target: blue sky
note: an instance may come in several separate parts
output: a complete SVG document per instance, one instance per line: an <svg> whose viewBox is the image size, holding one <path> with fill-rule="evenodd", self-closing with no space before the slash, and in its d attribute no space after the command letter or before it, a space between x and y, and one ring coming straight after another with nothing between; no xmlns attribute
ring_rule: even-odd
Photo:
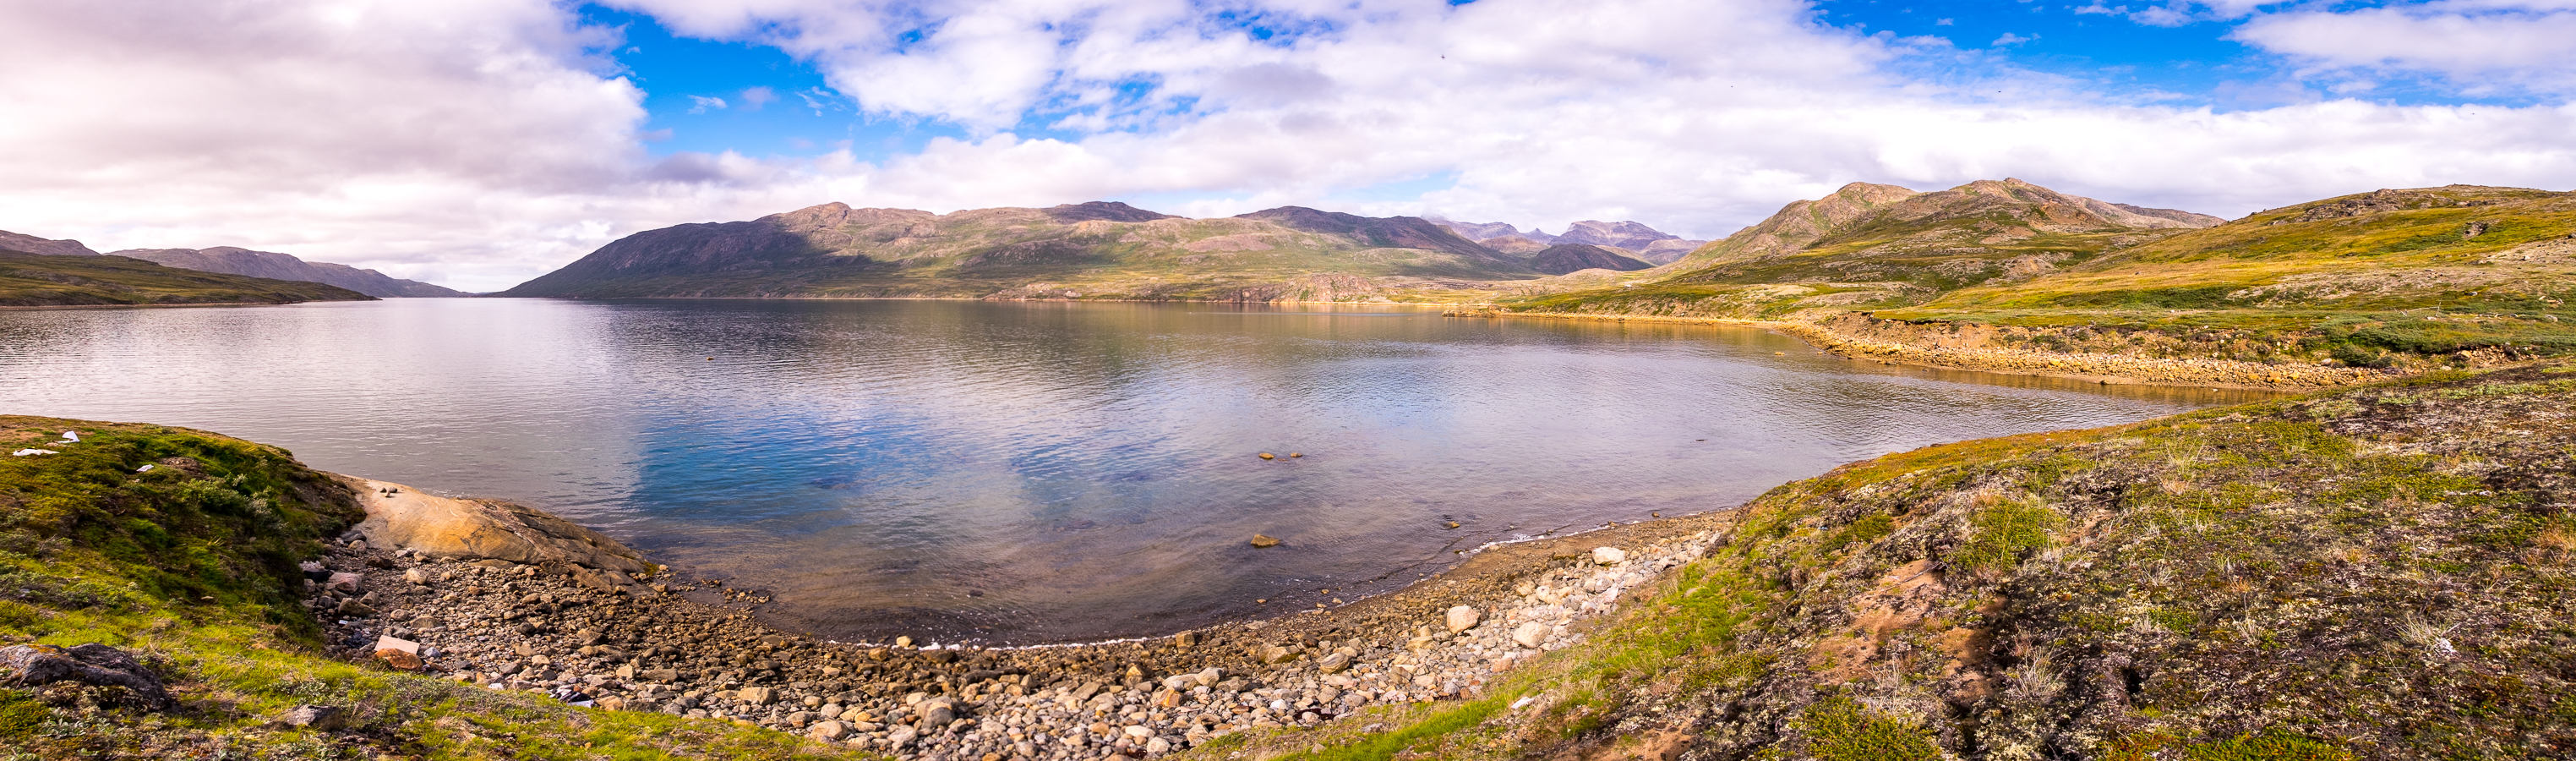
<svg viewBox="0 0 2576 761"><path fill-rule="evenodd" d="M616 30L622 43L608 53L623 74L644 92L643 105L650 115L644 129L644 145L652 154L737 152L748 156L811 155L846 149L866 161L916 152L932 137L965 137L965 131L933 119L862 112L850 98L832 89L815 65L770 45L747 41L703 39L674 34L649 15L592 5L579 7L580 23Z"/></svg>

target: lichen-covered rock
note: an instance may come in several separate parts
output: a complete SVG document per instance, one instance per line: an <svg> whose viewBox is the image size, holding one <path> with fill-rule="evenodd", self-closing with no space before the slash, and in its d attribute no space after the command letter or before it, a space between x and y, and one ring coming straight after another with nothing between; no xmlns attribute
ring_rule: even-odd
<svg viewBox="0 0 2576 761"><path fill-rule="evenodd" d="M173 705L172 699L158 676L124 651L107 645L91 643L67 648L45 645L18 645L0 648L0 684L34 687L65 681L105 687L120 687L130 691L148 707L165 710Z"/></svg>

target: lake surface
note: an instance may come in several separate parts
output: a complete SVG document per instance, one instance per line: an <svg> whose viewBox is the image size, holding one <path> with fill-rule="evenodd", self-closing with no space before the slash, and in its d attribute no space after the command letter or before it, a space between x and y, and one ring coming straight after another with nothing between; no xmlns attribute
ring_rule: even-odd
<svg viewBox="0 0 2576 761"><path fill-rule="evenodd" d="M775 593L770 621L841 639L921 638L1019 643L1143 635L1390 589L1447 566L1480 543L1734 506L1776 485L1858 459L1954 440L2132 421L2257 396L2195 388L2125 386L1888 366L1837 359L1768 331L1710 326L1458 319L1404 307L1276 307L915 301L573 301L413 299L281 307L0 312L0 412L182 425L284 446L315 467L415 485L435 493L510 498L602 529L685 571ZM1246 546L1256 531L1285 540L1277 549Z"/></svg>

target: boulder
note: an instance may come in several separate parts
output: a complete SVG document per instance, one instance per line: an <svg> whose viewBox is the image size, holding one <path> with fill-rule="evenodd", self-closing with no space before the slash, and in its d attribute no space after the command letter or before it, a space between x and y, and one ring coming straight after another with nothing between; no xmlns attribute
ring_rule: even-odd
<svg viewBox="0 0 2576 761"><path fill-rule="evenodd" d="M499 500L464 500L436 497L406 486L341 475L341 479L357 491L368 518L357 527L372 545L412 550L432 556L476 560L494 560L517 564L564 563L615 572L650 572L655 569L635 551L599 533L527 507Z"/></svg>
<svg viewBox="0 0 2576 761"><path fill-rule="evenodd" d="M767 705L775 700L776 694L774 688L764 687L747 687L738 691L739 700L754 705Z"/></svg>
<svg viewBox="0 0 2576 761"><path fill-rule="evenodd" d="M1601 565L1616 565L1626 561L1627 553L1623 550L1613 547L1599 547L1594 549L1592 554L1594 562Z"/></svg>
<svg viewBox="0 0 2576 761"><path fill-rule="evenodd" d="M1533 621L1523 624L1514 630L1511 636L1513 641L1527 648L1538 648L1543 644L1552 630L1548 625Z"/></svg>
<svg viewBox="0 0 2576 761"><path fill-rule="evenodd" d="M312 705L302 705L291 709L281 716L277 723L291 727L302 727L326 731L340 728L345 725L347 717L346 710L336 706Z"/></svg>
<svg viewBox="0 0 2576 761"><path fill-rule="evenodd" d="M1447 629L1452 633L1462 632L1474 627L1481 621L1482 613L1472 606L1460 605L1448 609L1444 616Z"/></svg>
<svg viewBox="0 0 2576 761"><path fill-rule="evenodd" d="M0 649L0 684L33 687L63 681L71 681L97 686L117 686L133 692L152 709L167 709L174 704L159 678L122 650L101 644L91 643L68 648L46 645L16 645Z"/></svg>
<svg viewBox="0 0 2576 761"><path fill-rule="evenodd" d="M398 670L419 670L423 664L419 654L419 645L414 642L389 636L380 636L372 652L375 658Z"/></svg>
<svg viewBox="0 0 2576 761"><path fill-rule="evenodd" d="M837 742L851 735L853 730L848 724L835 720L829 720L816 723L807 729L807 736L825 742Z"/></svg>

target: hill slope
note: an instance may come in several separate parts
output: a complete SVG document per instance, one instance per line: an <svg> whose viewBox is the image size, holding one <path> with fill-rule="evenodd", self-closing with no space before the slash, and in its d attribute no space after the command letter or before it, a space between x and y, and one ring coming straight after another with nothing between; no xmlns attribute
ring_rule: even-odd
<svg viewBox="0 0 2576 761"><path fill-rule="evenodd" d="M132 249L113 252L109 255L137 258L173 267L209 272L282 280L297 280L337 286L375 297L460 297L468 294L432 284L390 277L375 270L325 262L308 262L288 254L258 251L226 246L203 249Z"/></svg>
<svg viewBox="0 0 2576 761"><path fill-rule="evenodd" d="M14 232L0 231L0 250L55 256L95 256L100 255L76 240L52 240Z"/></svg>
<svg viewBox="0 0 2576 761"><path fill-rule="evenodd" d="M1404 758L1757 759L2510 759L2575 755L2576 624L2563 611L2576 577L2576 363L2443 376L2119 426L1942 445L1861 462L1773 490L1739 511L1742 521L1699 560L1670 573L1664 591L1571 647L1497 677L1488 696L1335 748L1292 738L1290 761Z"/></svg>
<svg viewBox="0 0 2576 761"><path fill-rule="evenodd" d="M167 267L151 262L119 256L81 255L53 256L0 250L0 306L161 305L194 304L282 304L315 301L372 300L364 294L330 285L212 273Z"/></svg>
<svg viewBox="0 0 2576 761"><path fill-rule="evenodd" d="M1485 280L1535 278L1528 266L1417 218L1369 218L1290 206L1223 219L1184 219L1110 202L1041 208L974 209L943 215L904 209L855 209L836 202L744 222L681 225L629 235L571 264L499 294L504 296L597 297L716 296L918 296L1252 301L1368 299L1398 289L1476 288Z"/></svg>
<svg viewBox="0 0 2576 761"><path fill-rule="evenodd" d="M2576 238L2576 193L2471 186L2377 191L2286 207L2207 227L2203 216L2083 200L2005 180L1925 195L1889 186L1855 184L1824 200L1791 204L1777 216L1620 287L1537 295L1507 302L1509 309L1538 312L1721 317L1845 323L1848 310L1867 310L1879 320L1864 328L1885 342L1928 345L2419 369L2440 364L2478 365L2575 350Z"/></svg>

